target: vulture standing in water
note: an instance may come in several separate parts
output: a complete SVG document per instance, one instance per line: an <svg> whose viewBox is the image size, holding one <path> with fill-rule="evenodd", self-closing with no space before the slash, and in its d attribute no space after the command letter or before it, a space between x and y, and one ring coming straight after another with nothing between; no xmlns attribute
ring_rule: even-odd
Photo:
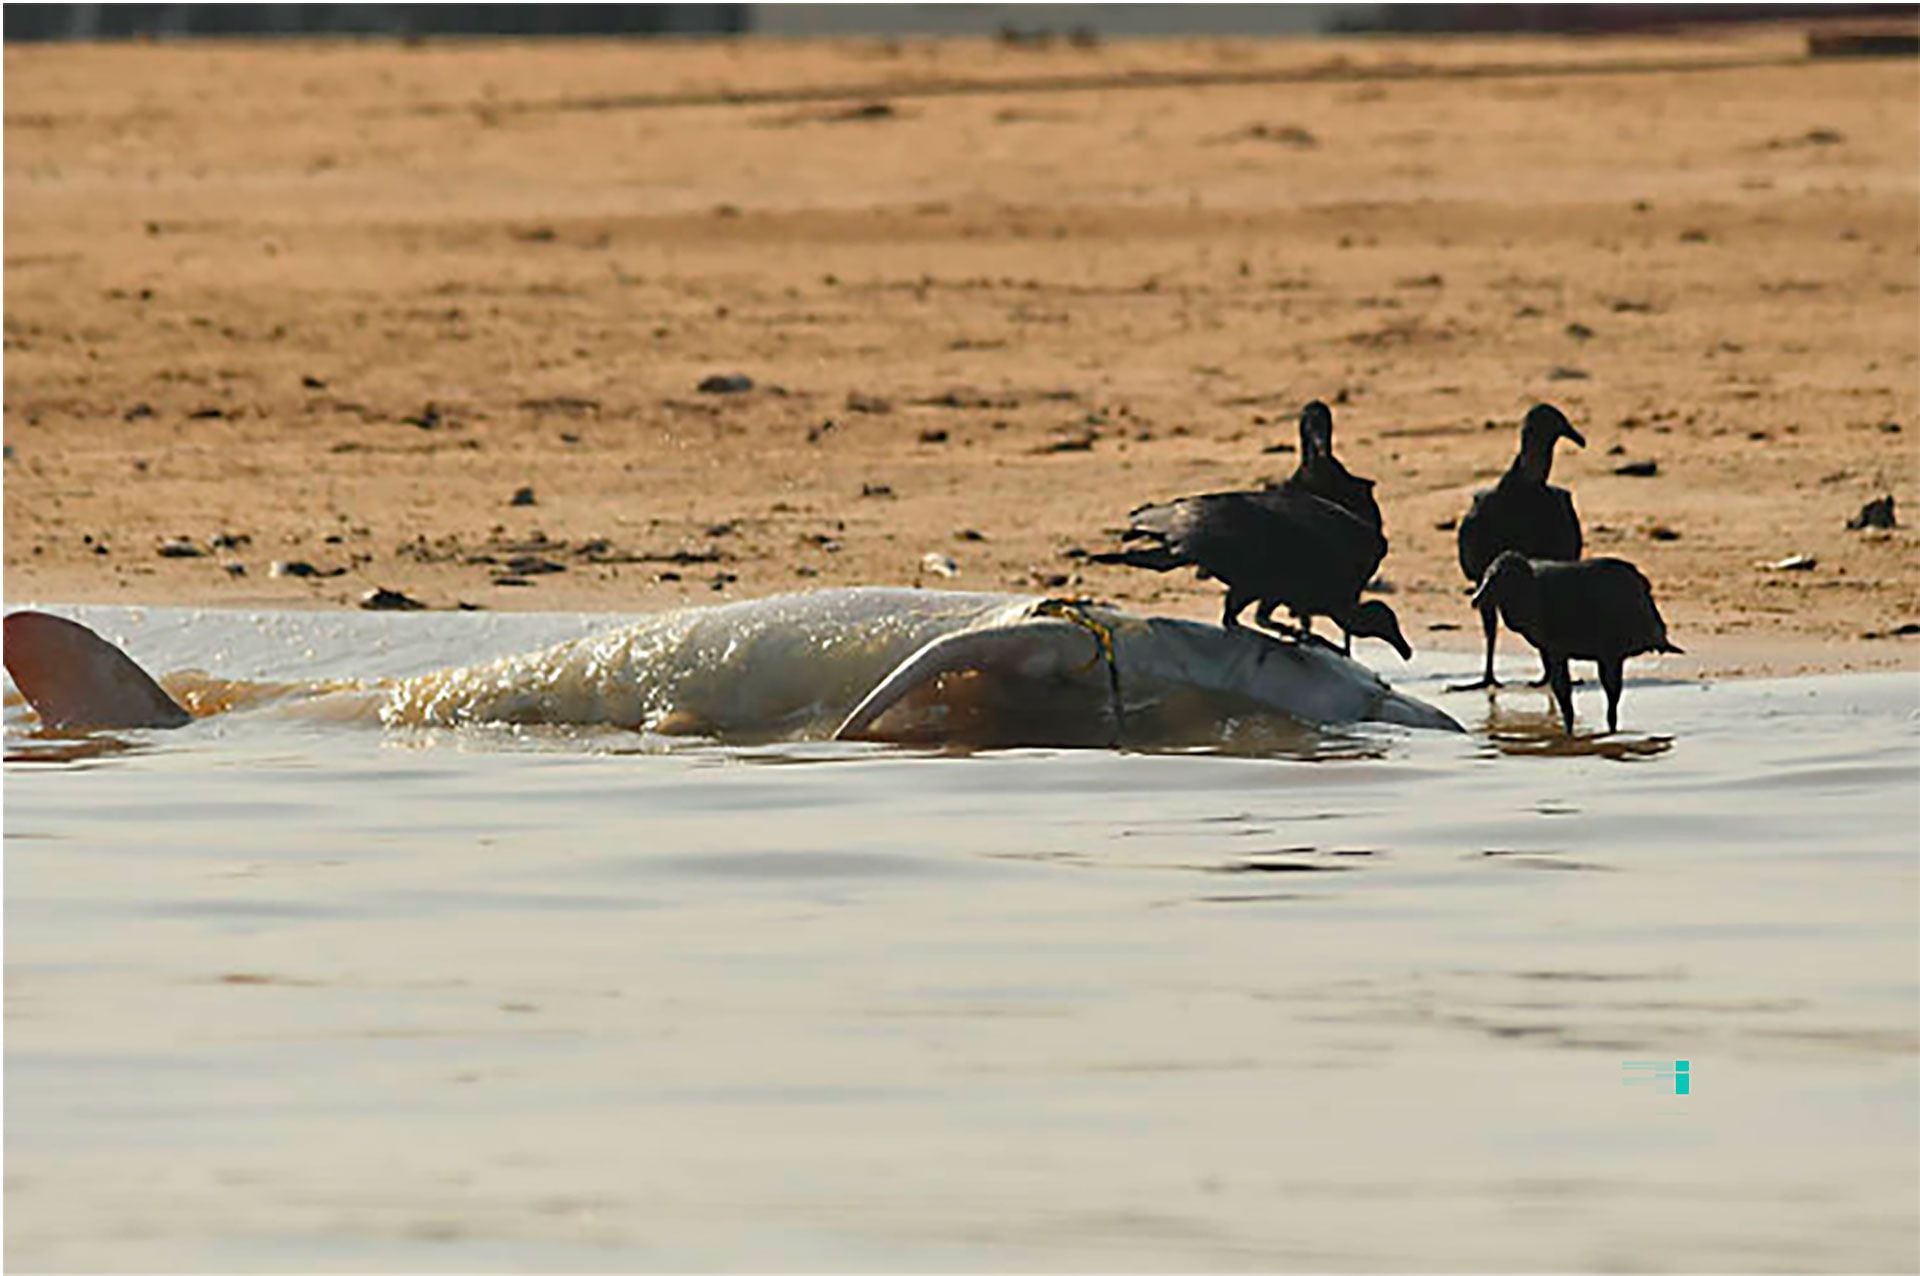
<svg viewBox="0 0 1920 1276"><path fill-rule="evenodd" d="M1190 565L1228 585L1222 625L1231 630L1248 604L1259 603L1255 624L1272 629L1274 607L1286 606L1299 622L1302 637L1311 637L1311 618L1325 614L1349 635L1382 637L1406 659L1412 654L1390 607L1376 599L1362 603L1358 596L1386 553L1386 541L1378 531L1333 502L1283 486L1269 489L1206 494L1138 507L1122 540L1147 544L1089 557L1093 562L1122 564L1162 572Z"/></svg>
<svg viewBox="0 0 1920 1276"><path fill-rule="evenodd" d="M1458 526L1458 558L1468 582L1479 585L1492 562L1508 549L1532 559L1567 561L1579 559L1583 544L1580 523L1568 491L1548 484L1556 441L1564 436L1584 448L1585 441L1556 407L1540 403L1529 410L1522 425L1520 452L1496 485L1475 494L1471 507ZM1492 669L1498 622L1493 604L1478 604L1487 643L1482 680L1455 689L1499 686Z"/></svg>
<svg viewBox="0 0 1920 1276"><path fill-rule="evenodd" d="M1333 424L1331 411L1323 401L1315 400L1305 405L1299 418L1300 458L1295 472L1280 486L1291 491L1308 493L1338 505L1374 529L1380 530L1383 526L1380 510L1373 494L1374 482L1352 474L1333 454L1332 439Z"/></svg>
<svg viewBox="0 0 1920 1276"><path fill-rule="evenodd" d="M1628 561L1607 557L1573 561L1534 560L1508 550L1492 561L1473 598L1475 607L1498 610L1505 622L1540 652L1567 734L1572 735L1573 707L1569 659L1595 660L1607 697L1608 731L1616 731L1624 659L1648 652L1682 652L1671 643L1645 577Z"/></svg>

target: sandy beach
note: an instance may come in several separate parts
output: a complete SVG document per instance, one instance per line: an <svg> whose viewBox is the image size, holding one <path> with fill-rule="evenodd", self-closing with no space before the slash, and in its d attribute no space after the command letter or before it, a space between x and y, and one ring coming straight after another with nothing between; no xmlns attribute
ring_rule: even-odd
<svg viewBox="0 0 1920 1276"><path fill-rule="evenodd" d="M378 586L436 607L627 612L855 582L1088 594L1175 615L1216 616L1218 585L1085 564L1138 502L1285 476L1303 401L1332 402L1340 454L1378 484L1392 547L1381 574L1415 646L1471 650L1479 640L1454 555L1452 522L1511 459L1520 415L1538 399L1561 405L1590 442L1558 459L1596 552L1638 562L1697 670L1920 667L1920 558L1914 533L1920 359L1920 66L1911 60L1809 61L1801 26L1626 39L1060 42L214 44L6 49L5 588L9 604L38 600L347 608ZM1849 531L1864 502L1889 493L1902 526Z"/></svg>

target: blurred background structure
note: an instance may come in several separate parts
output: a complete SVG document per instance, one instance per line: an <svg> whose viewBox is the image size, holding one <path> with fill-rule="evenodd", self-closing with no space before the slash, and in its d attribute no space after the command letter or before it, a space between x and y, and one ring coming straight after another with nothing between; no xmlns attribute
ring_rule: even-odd
<svg viewBox="0 0 1920 1276"><path fill-rule="evenodd" d="M535 36L760 34L789 37L865 35L1071 35L1113 38L1177 35L1275 35L1378 31L1433 32L1466 31L1603 32L1709 22L1853 15L1911 15L1913 6L1894 4L1296 4L748 4L732 3L612 4L129 3L123 4L8 4L4 14L5 39L15 41L286 35L480 35Z"/></svg>

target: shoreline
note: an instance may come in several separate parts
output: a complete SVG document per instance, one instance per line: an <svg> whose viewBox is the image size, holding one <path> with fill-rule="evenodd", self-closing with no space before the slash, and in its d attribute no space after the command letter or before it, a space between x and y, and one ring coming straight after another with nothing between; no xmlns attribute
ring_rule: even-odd
<svg viewBox="0 0 1920 1276"><path fill-rule="evenodd" d="M1642 656L1627 662L1628 683L1637 675L1657 674L1661 678L1700 681L1785 678L1858 673L1920 673L1920 635L1897 635L1875 640L1838 641L1783 634L1741 634L1708 639L1678 655ZM108 606L138 610L157 608L246 613L285 612L299 614L350 610L317 601L304 605L284 599L266 598L195 602L117 598L17 600L6 598L5 610ZM1477 675L1482 653L1475 616L1467 614L1468 628L1427 634L1414 647L1418 654L1459 658L1461 679ZM683 606L716 606L742 598L715 598L650 609L584 608L501 608L507 614L605 618L609 625L634 621ZM1534 658L1523 640L1503 626L1497 641L1496 656L1503 661L1517 660L1529 667ZM1394 661L1361 653L1357 653L1390 683L1394 680ZM1190 609L1149 613L1210 622L1217 618ZM1575 662L1576 675L1587 662ZM1377 643L1382 656L1392 655Z"/></svg>

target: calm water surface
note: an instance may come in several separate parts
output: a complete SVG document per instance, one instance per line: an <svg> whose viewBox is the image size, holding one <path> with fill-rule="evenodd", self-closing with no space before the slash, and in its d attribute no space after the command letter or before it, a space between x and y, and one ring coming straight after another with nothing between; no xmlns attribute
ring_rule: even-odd
<svg viewBox="0 0 1920 1276"><path fill-rule="evenodd" d="M1541 691L1442 696L1478 659L1444 656L1385 672L1468 722L1466 738L1377 728L1280 738L1265 757L1018 751L960 756L855 744L717 748L605 731L385 731L250 712L114 742L32 739L18 708L6 717L6 1258L14 1269L1565 1269L1911 1269L1920 1264L1920 680L1908 675L1700 684L1629 682L1621 737L1562 745ZM606 617L244 615L73 608L153 668L286 677L413 672L588 632ZM1624 1061L1690 1061L1693 1091L1623 1083Z"/></svg>

